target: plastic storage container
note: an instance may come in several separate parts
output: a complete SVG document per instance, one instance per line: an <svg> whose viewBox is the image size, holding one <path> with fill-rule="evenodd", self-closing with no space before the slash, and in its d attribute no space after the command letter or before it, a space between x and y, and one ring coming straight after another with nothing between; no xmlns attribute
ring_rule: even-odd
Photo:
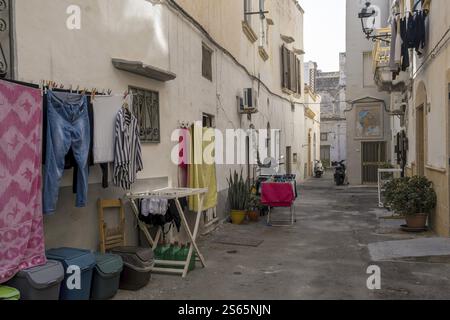
<svg viewBox="0 0 450 320"><path fill-rule="evenodd" d="M154 255L152 249L148 248L132 247L119 247L112 250L112 253L119 255L123 258L124 266L121 276L120 283L120 289L127 290L136 291L144 287L149 283L154 265Z"/></svg>
<svg viewBox="0 0 450 320"><path fill-rule="evenodd" d="M21 271L11 280L7 284L12 287L18 289L21 293L21 300L57 300L59 299L61 283L64 277L64 270L62 265L59 261L48 260L46 264L42 266L35 267Z"/></svg>
<svg viewBox="0 0 450 320"><path fill-rule="evenodd" d="M0 301L5 300L19 300L20 298L20 293L17 289L5 286L0 286Z"/></svg>
<svg viewBox="0 0 450 320"><path fill-rule="evenodd" d="M77 249L73 248L60 248L56 249L47 250L47 258L49 259L58 261L62 263L65 273L65 278L61 285L60 296L60 300L89 300L90 296L93 270L96 264L95 256L88 250ZM76 284L76 278L78 267L80 271L79 287L74 286L72 289L70 286ZM69 267L71 272L69 275L68 271Z"/></svg>
<svg viewBox="0 0 450 320"><path fill-rule="evenodd" d="M189 253L190 248L189 245L185 245L181 247L177 254L176 259L178 261L186 261ZM191 257L191 261L190 261L188 270L191 271L192 271L195 269L196 265L196 260L195 262L196 257L196 253L194 249Z"/></svg>
<svg viewBox="0 0 450 320"><path fill-rule="evenodd" d="M120 255L106 254L95 254L96 260L96 264L93 275L91 293L91 300L106 300L111 298L115 296L119 288L120 280L120 276L123 269L123 261Z"/></svg>

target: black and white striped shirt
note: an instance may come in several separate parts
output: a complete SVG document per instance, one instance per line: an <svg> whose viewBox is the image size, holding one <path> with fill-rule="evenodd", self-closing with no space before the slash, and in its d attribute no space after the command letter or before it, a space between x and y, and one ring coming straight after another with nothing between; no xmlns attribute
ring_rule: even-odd
<svg viewBox="0 0 450 320"><path fill-rule="evenodd" d="M132 185L136 180L137 171L138 172L143 170L142 153L140 139L140 131L137 119L128 109L122 107L117 116L115 130L115 150L114 173L113 181L115 185L121 187L126 190L130 190Z"/></svg>

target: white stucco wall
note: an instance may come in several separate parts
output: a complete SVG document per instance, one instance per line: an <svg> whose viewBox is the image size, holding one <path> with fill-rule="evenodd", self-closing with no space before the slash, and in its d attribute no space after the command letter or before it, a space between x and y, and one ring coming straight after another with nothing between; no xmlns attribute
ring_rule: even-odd
<svg viewBox="0 0 450 320"><path fill-rule="evenodd" d="M164 6L152 4L144 0L52 0L34 1L16 0L15 19L17 54L17 80L37 83L41 80L52 80L67 86L106 89L112 89L114 93L122 93L130 86L158 91L160 96L161 144L143 144L144 171L139 174L140 183L136 186L137 190L146 190L155 186L160 187L163 180L170 186L178 186L177 168L170 160L171 151L174 145L170 140L172 131L178 128L180 121L194 122L200 120L203 112L215 116L216 127L223 131L228 128L249 128L251 123L257 128L265 129L270 121L271 129L281 129L281 155L289 145L302 161L293 165L294 172L303 177L305 129L304 107L298 103L293 110L290 101L303 102L304 97L294 98L281 92L280 33L292 35L297 40L289 47L303 48L303 22L302 13L292 1L267 1L267 7L275 24L269 31L269 60L264 63L257 51L258 43L252 45L243 34L241 24L243 13L243 5L236 6L237 1L210 1L198 0L194 2L179 1L192 16L197 17L207 31L255 76L267 84L272 92L285 97L288 101L273 95L250 78L247 73L188 22ZM55 216L46 219L46 234L50 245L69 245L97 249L97 230L95 206L83 209L74 209L71 192L64 192L65 196L60 198L59 209ZM163 83L115 69L111 62L112 57L139 61L177 74L176 80ZM252 116L252 122L237 113L236 96L242 94L242 89L250 87L256 89L259 95L259 113ZM203 78L201 74L202 41L213 49L213 82ZM91 203L100 197L117 197L121 190L94 192L101 181L100 170L94 167L90 176L93 192L90 196ZM67 7L74 4L81 7L81 30L66 29ZM230 169L236 169L240 166L217 165L218 188L221 193L227 188L226 177ZM68 237L63 241L55 235L66 234L87 227L86 237L79 237L76 241ZM66 172L62 186L71 187L71 172ZM61 210L72 211L70 217L63 217Z"/></svg>

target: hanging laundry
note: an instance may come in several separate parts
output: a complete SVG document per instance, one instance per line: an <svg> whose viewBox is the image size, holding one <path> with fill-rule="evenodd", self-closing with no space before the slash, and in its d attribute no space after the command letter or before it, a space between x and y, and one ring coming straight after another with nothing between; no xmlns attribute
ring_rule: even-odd
<svg viewBox="0 0 450 320"><path fill-rule="evenodd" d="M78 166L74 155L71 147L69 151L65 158L65 162L64 166L65 170L73 169L72 189L74 194L78 193L77 192L78 178ZM90 139L91 141L89 151L89 166L91 167L95 165L94 160L93 147L94 127L95 129L94 121L94 117L93 104L92 106L90 95L86 95L87 102L88 106L89 122L90 126ZM107 163L100 163L102 174L102 184L103 188L109 188L109 169ZM47 107L48 95L44 93L43 102L44 119L43 124L43 132L46 133L47 131ZM47 137L44 133L43 140L43 161L42 163L45 167L46 159L46 153ZM65 90L59 89L53 91L70 93L70 90Z"/></svg>
<svg viewBox="0 0 450 320"><path fill-rule="evenodd" d="M390 59L389 63L390 69L392 72L397 73L399 69L399 67L401 60L401 52L402 40L399 31L399 18L395 17L393 17L391 23L391 31L392 37L390 45Z"/></svg>
<svg viewBox="0 0 450 320"><path fill-rule="evenodd" d="M421 50L425 49L426 43L426 35L427 37L426 25L427 13L424 9L416 14L416 24L415 49L417 54L420 56L423 54Z"/></svg>
<svg viewBox="0 0 450 320"><path fill-rule="evenodd" d="M141 202L141 214L146 217L150 215L164 215L167 213L168 207L168 201L167 199L155 198L146 198L148 199L143 199Z"/></svg>
<svg viewBox="0 0 450 320"><path fill-rule="evenodd" d="M115 127L117 116L123 105L124 99L119 96L96 96L93 101L94 119L94 151L93 149L94 157L94 163L98 164L105 163L114 163L115 133ZM130 94L128 98L128 105L132 105L131 96Z"/></svg>
<svg viewBox="0 0 450 320"><path fill-rule="evenodd" d="M140 138L140 131L137 119L128 108L122 108L117 115L115 130L115 143L114 176L113 180L115 185L121 187L126 190L130 190L132 185L136 180L137 173L143 170L143 165Z"/></svg>
<svg viewBox="0 0 450 320"><path fill-rule="evenodd" d="M190 133L189 129L183 128L180 129L179 144L179 160L178 164L179 180L179 187L184 188L188 187L188 173L189 153L190 141L191 141L190 137Z"/></svg>
<svg viewBox="0 0 450 320"><path fill-rule="evenodd" d="M148 212L147 199L142 199L138 201L140 210L139 219L147 225L158 226L164 227L168 224L174 224L178 231L180 233L181 223L181 218L176 205L175 200L169 200L163 207L167 209L164 213L158 214L151 214ZM179 200L182 206L187 204L187 200L183 198Z"/></svg>
<svg viewBox="0 0 450 320"><path fill-rule="evenodd" d="M400 35L402 40L401 53L402 60L401 65L401 70L405 72L410 65L410 61L408 45L407 24L407 18L404 18L400 20Z"/></svg>
<svg viewBox="0 0 450 320"><path fill-rule="evenodd" d="M41 181L42 183L41 168L42 147L41 142L42 118L42 99L40 90L0 80L0 284L9 280L18 272L25 269L46 264L43 225Z"/></svg>
<svg viewBox="0 0 450 320"><path fill-rule="evenodd" d="M47 129L47 140L46 161L44 173L44 213L48 214L55 211L59 193L60 182L64 171L65 157L71 147L78 167L77 180L76 207L85 207L87 202L88 182L88 159L91 142L90 133L90 126L87 100L86 96L82 95L50 91L48 92Z"/></svg>
<svg viewBox="0 0 450 320"><path fill-rule="evenodd" d="M189 188L208 188L208 192L205 194L204 201L202 208L205 210L211 209L217 206L218 199L217 188L216 166L215 163L211 164L206 163L203 158L204 152L207 147L211 153L215 153L215 146L211 141L215 141L215 138L213 129L193 127L190 130L192 142L191 145L191 157L189 167ZM192 211L198 211L200 204L197 196L189 197L189 209ZM210 141L203 141L203 136L207 134L211 137ZM195 159L196 155L200 159Z"/></svg>

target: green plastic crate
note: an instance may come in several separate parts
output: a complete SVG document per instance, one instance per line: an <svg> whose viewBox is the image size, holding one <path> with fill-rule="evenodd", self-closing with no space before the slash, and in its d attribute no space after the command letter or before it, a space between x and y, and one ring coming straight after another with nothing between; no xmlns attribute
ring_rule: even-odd
<svg viewBox="0 0 450 320"><path fill-rule="evenodd" d="M0 286L0 300L19 300L20 298L20 293L17 289L5 286Z"/></svg>

